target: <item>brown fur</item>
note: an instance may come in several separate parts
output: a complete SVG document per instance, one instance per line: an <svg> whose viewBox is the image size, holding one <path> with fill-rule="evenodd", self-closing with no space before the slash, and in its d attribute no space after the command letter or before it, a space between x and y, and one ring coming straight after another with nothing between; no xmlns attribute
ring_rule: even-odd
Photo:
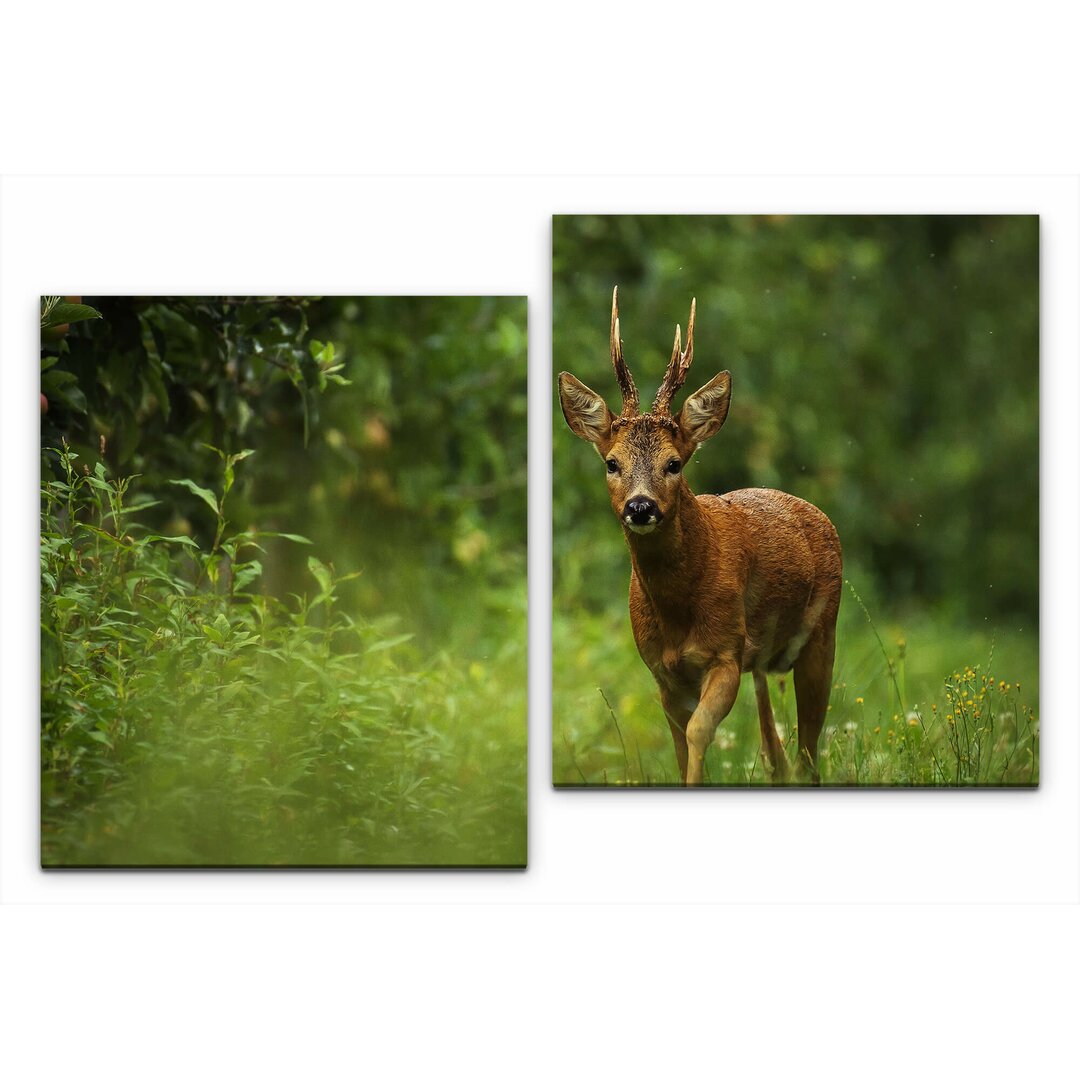
<svg viewBox="0 0 1080 1080"><path fill-rule="evenodd" d="M763 747L777 781L787 776L787 762L773 720L765 673L793 670L797 702L800 765L817 781L817 747L831 689L835 628L842 583L841 547L834 527L822 511L795 496L770 489L744 489L721 496L693 495L680 469L725 420L730 399L731 375L722 373L688 399L676 418L665 412L615 416L598 396L565 371L560 376L560 397L567 422L576 435L594 443L609 467L608 482L611 506L622 523L631 558L630 617L639 653L655 678L672 735L681 776L686 783L701 783L704 753L735 700L742 673L754 672ZM634 528L627 513L630 500L646 499L656 506L658 522Z"/></svg>

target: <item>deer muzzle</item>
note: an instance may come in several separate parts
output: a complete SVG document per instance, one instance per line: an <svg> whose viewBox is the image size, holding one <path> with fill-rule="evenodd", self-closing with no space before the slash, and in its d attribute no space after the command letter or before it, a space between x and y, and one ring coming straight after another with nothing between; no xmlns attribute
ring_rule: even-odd
<svg viewBox="0 0 1080 1080"><path fill-rule="evenodd" d="M623 511L622 518L625 525L636 533L644 533L651 532L663 518L663 514L655 501L646 497L634 497L627 501Z"/></svg>

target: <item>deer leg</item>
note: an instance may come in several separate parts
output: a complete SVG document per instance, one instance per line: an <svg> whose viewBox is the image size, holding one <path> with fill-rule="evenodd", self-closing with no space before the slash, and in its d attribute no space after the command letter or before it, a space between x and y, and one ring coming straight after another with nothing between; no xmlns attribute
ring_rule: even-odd
<svg viewBox="0 0 1080 1080"><path fill-rule="evenodd" d="M688 723L693 712L678 704L677 699L660 686L660 695L661 701L673 739L677 762L682 782L686 783L688 754L686 731Z"/></svg>
<svg viewBox="0 0 1080 1080"><path fill-rule="evenodd" d="M786 781L788 772L785 750L776 730L769 693L766 673L755 670L753 674L759 718L762 746L771 767L772 779L774 783Z"/></svg>
<svg viewBox="0 0 1080 1080"><path fill-rule="evenodd" d="M835 644L835 621L820 621L811 634L794 665L794 681L797 705L799 762L800 771L808 774L815 785L820 783L817 760L819 736L826 717L831 692Z"/></svg>
<svg viewBox="0 0 1080 1080"><path fill-rule="evenodd" d="M741 674L738 664L732 661L718 665L710 670L703 681L701 697L687 724L686 735L688 746L688 757L686 777L686 786L697 785L702 783L704 755L714 736L717 728L730 711L737 696Z"/></svg>

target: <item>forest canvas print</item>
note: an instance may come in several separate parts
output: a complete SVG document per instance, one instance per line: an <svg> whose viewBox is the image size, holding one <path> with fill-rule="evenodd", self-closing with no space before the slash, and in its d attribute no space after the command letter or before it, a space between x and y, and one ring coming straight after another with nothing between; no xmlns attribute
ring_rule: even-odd
<svg viewBox="0 0 1080 1080"><path fill-rule="evenodd" d="M1036 786L1039 781L1039 222L1037 216L574 216L553 221L553 780L556 786Z"/></svg>
<svg viewBox="0 0 1080 1080"><path fill-rule="evenodd" d="M48 297L41 301L41 860L43 866L524 866L526 861L526 303L514 297Z"/></svg>

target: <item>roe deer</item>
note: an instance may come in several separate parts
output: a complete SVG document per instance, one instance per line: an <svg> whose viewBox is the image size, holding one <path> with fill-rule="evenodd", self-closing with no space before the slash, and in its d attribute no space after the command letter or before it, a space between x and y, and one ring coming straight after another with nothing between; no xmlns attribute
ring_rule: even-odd
<svg viewBox="0 0 1080 1080"><path fill-rule="evenodd" d="M818 784L818 741L827 710L832 680L835 628L841 593L841 551L836 531L824 513L806 501L774 489L743 489L720 496L692 494L682 470L700 445L717 433L729 413L732 379L724 370L687 399L676 416L671 413L672 398L683 384L693 359L696 300L692 301L684 350L678 325L671 359L650 412L640 413L638 391L622 354L616 287L613 294L610 337L611 360L622 395L622 409L616 417L600 396L566 371L559 375L560 402L568 425L577 436L593 443L606 464L610 502L622 525L631 558L630 617L638 651L654 677L673 738L681 779L688 785L701 784L705 751L736 699L742 673L753 672L763 749L776 783L788 777L788 762L773 719L765 673L793 670L797 706L799 767Z"/></svg>

